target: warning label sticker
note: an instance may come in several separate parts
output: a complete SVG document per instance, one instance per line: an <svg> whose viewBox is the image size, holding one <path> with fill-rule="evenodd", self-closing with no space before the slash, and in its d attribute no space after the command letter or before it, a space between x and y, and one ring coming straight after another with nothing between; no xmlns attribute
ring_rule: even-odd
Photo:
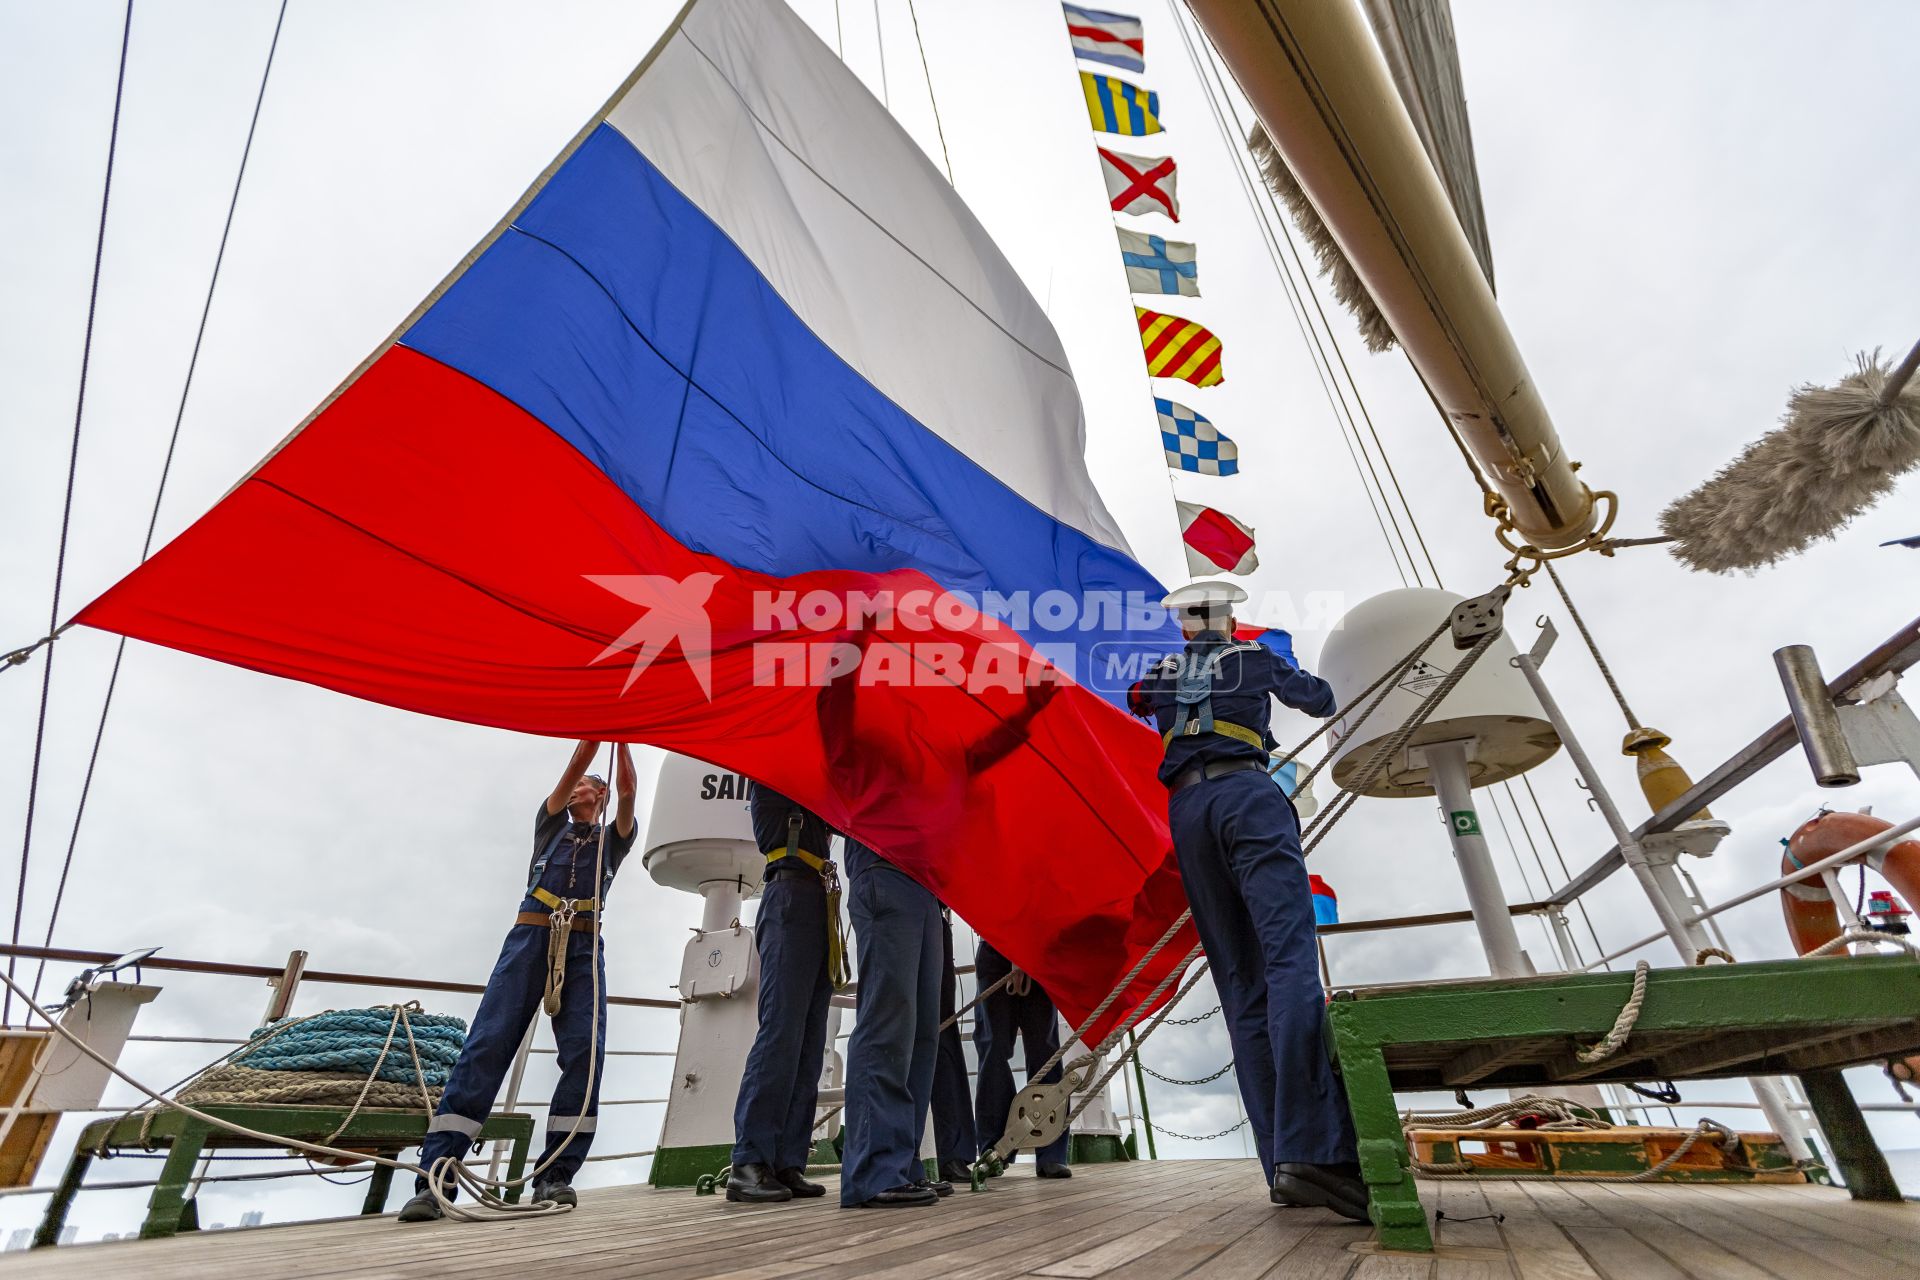
<svg viewBox="0 0 1920 1280"><path fill-rule="evenodd" d="M1418 659L1409 669L1405 677L1399 682L1399 687L1417 695L1424 696L1437 687L1450 673L1450 669L1442 668L1423 659Z"/></svg>

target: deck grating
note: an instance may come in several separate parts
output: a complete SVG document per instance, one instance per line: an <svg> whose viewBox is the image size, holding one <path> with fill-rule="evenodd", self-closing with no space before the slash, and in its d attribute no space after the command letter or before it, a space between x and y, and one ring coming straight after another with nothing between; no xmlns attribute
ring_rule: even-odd
<svg viewBox="0 0 1920 1280"><path fill-rule="evenodd" d="M87 1245L0 1257L0 1280L103 1276L196 1280L272 1275L277 1280L390 1280L419 1277L597 1280L641 1276L672 1280L925 1280L1322 1280L1830 1280L1852 1276L1907 1280L1920 1273L1920 1206L1855 1203L1834 1189L1793 1186L1447 1181L1422 1183L1427 1209L1442 1211L1432 1258L1367 1252L1370 1231L1318 1210L1279 1210L1266 1205L1256 1164L1236 1160L1149 1162L1081 1167L1069 1182L1041 1182L1019 1167L978 1196L962 1191L935 1209L842 1212L833 1200L760 1207L637 1186L587 1191L579 1211L552 1219L480 1224L442 1223L402 1228L389 1219L352 1219L186 1236L171 1240Z"/></svg>

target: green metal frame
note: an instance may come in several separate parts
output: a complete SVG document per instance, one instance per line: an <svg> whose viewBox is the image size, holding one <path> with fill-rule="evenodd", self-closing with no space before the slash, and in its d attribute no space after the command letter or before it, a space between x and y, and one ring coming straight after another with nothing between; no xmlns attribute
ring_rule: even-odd
<svg viewBox="0 0 1920 1280"><path fill-rule="evenodd" d="M202 1153L212 1150L274 1146L226 1132L179 1111L165 1110L144 1121L139 1115L99 1120L86 1126L35 1235L32 1247L54 1246L96 1153L101 1150L166 1148L168 1154L150 1199L140 1238L162 1238L197 1228L197 1211L185 1194ZM345 1107L270 1105L209 1105L198 1108L207 1115L282 1138L372 1151L390 1157L418 1144L426 1137L428 1118L418 1112L363 1108L348 1121ZM507 1179L519 1180L527 1161L534 1129L534 1117L521 1113L491 1114L480 1128L476 1141L510 1140L512 1144ZM375 1165L361 1212L373 1216L384 1212L394 1170L386 1165ZM510 1202L520 1198L517 1186L505 1194Z"/></svg>
<svg viewBox="0 0 1920 1280"><path fill-rule="evenodd" d="M1433 1245L1404 1140L1393 1091L1444 1087L1428 1069L1390 1068L1389 1060L1413 1061L1418 1046L1457 1046L1465 1056L1482 1047L1552 1040L1552 1050L1502 1057L1500 1070L1483 1076L1475 1087L1662 1078L1689 1079L1788 1072L1798 1074L1854 1199L1901 1198L1838 1068L1920 1050L1920 962L1908 956L1876 956L1706 966L1650 972L1644 1005L1625 1050L1598 1068L1577 1066L1573 1050L1607 1033L1631 993L1633 974L1621 972L1401 987L1336 995L1327 1012L1358 1138L1359 1158L1382 1247L1429 1252ZM1703 1042L1723 1047L1706 1070L1688 1070Z"/></svg>

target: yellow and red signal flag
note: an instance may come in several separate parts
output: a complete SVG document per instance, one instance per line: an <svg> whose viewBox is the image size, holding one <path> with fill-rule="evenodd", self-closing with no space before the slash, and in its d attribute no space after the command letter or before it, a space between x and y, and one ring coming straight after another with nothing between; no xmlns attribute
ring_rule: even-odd
<svg viewBox="0 0 1920 1280"><path fill-rule="evenodd" d="M1136 306L1136 314L1149 374L1156 377L1178 378L1200 387L1217 385L1224 380L1221 364L1221 341L1208 330L1195 322Z"/></svg>

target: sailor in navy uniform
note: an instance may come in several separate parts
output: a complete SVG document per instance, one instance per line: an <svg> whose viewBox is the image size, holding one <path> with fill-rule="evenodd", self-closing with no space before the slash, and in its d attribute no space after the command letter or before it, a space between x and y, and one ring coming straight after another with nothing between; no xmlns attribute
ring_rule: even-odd
<svg viewBox="0 0 1920 1280"><path fill-rule="evenodd" d="M734 1115L736 1138L725 1199L737 1202L774 1202L823 1196L826 1187L803 1176L812 1149L819 1079L824 1059L827 1022L833 988L831 940L838 932L838 885L829 855L833 831L819 816L757 781L750 790L749 807L757 846L767 860L754 938L759 961L758 1029L745 1066Z"/></svg>
<svg viewBox="0 0 1920 1280"><path fill-rule="evenodd" d="M842 1208L894 1208L924 1206L953 1193L951 1182L928 1180L920 1154L934 1089L942 976L941 907L934 894L869 847L849 837L845 855L858 966L856 1021L847 1054L846 1119L841 1185Z"/></svg>
<svg viewBox="0 0 1920 1280"><path fill-rule="evenodd" d="M553 1022L560 1076L549 1107L546 1147L536 1167L532 1199L572 1205L578 1201L571 1184L593 1142L605 1048L606 988L604 953L600 955L595 1007L595 922L611 881L634 844L636 776L628 746L620 745L615 762L619 801L611 830L602 823L609 791L605 780L586 771L599 744L584 740L576 746L565 774L536 811L527 889L421 1147L420 1165L429 1169L442 1157L462 1158L476 1139L536 1010L544 1006ZM398 1215L401 1222L434 1220L443 1214L422 1176L413 1197ZM443 1192L451 1199L455 1184L443 1179Z"/></svg>
<svg viewBox="0 0 1920 1280"><path fill-rule="evenodd" d="M1057 1062L1043 1078L1034 1072L1058 1051L1061 1042L1056 1009L1048 995L1027 973L1017 972L1009 959L982 938L976 952L975 977L979 990L986 990L1006 978L1008 984L982 1001L975 1011L974 1040L978 1056L977 1105L981 1154L994 1150L1004 1135L1016 1091L1011 1065L1016 1034L1024 1044L1028 1083L1055 1083L1063 1077L1063 1068ZM1067 1163L1071 1135L1065 1130L1052 1142L1036 1151L1037 1177L1055 1179L1072 1177Z"/></svg>
<svg viewBox="0 0 1920 1280"><path fill-rule="evenodd" d="M1200 582L1173 592L1163 602L1176 613L1188 644L1132 688L1129 703L1135 714L1156 722L1166 745L1159 777L1169 790L1169 817L1179 869L1226 1015L1238 1081L1275 1204L1323 1206L1361 1222L1369 1220L1345 1092L1332 1066L1317 959L1314 914L1295 810L1268 775L1270 698L1319 718L1336 713L1329 684L1255 642L1234 642L1231 606L1247 596L1232 583Z"/></svg>
<svg viewBox="0 0 1920 1280"><path fill-rule="evenodd" d="M942 907L942 966L938 1015L940 1020L932 1101L932 1118L939 1180L950 1182L970 1180L972 1164L978 1152L973 1100L959 1027L954 1017L958 1004L958 984L954 953L952 912Z"/></svg>

